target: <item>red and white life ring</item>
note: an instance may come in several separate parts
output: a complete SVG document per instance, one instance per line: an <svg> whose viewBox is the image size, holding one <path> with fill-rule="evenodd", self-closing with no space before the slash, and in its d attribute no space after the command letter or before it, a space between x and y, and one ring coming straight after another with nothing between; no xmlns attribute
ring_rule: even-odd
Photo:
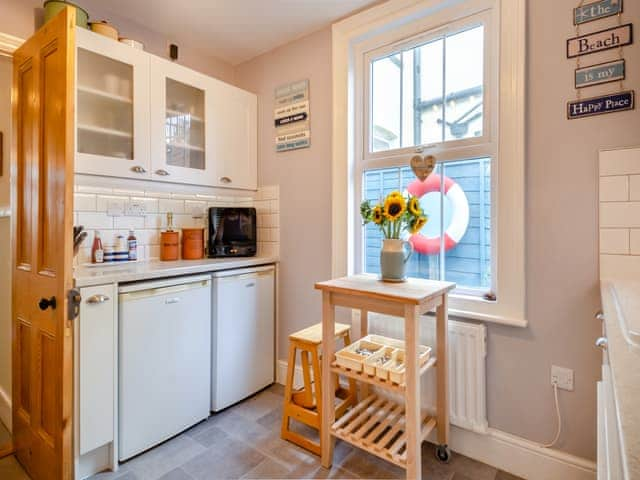
<svg viewBox="0 0 640 480"><path fill-rule="evenodd" d="M460 241L466 232L469 222L469 206L466 195L460 186L454 181L448 177L444 176L444 195L451 203L453 210L451 221L444 234L444 250L448 251L454 248ZM419 233L411 235L409 240L416 252L428 255L438 254L440 251L441 237L427 237ZM440 187L441 177L436 174L431 174L428 178L423 181L417 179L408 185L407 189L410 194L419 198L430 192L440 192Z"/></svg>

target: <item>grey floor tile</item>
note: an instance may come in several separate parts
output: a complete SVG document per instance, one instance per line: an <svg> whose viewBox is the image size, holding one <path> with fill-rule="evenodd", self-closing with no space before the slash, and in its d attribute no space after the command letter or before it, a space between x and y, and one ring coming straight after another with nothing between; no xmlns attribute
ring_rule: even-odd
<svg viewBox="0 0 640 480"><path fill-rule="evenodd" d="M255 421L282 406L283 397L275 394L268 390L263 390L262 392L244 401L233 408L234 413L242 415L251 420Z"/></svg>
<svg viewBox="0 0 640 480"><path fill-rule="evenodd" d="M124 470L133 472L139 480L157 480L167 473L179 467L187 461L206 451L205 447L190 437L183 434L168 441L129 461L121 466Z"/></svg>
<svg viewBox="0 0 640 480"><path fill-rule="evenodd" d="M0 422L0 446L11 441L12 436L11 435L11 434L2 422Z"/></svg>
<svg viewBox="0 0 640 480"><path fill-rule="evenodd" d="M464 475L470 479L477 480L495 480L497 473L497 469L491 466L482 463L460 454L456 454L454 453L450 462L448 465L455 473Z"/></svg>
<svg viewBox="0 0 640 480"><path fill-rule="evenodd" d="M353 473L333 465L331 469L327 469L323 467L319 467L311 478L316 479L339 479L346 480L359 479L359 477Z"/></svg>
<svg viewBox="0 0 640 480"><path fill-rule="evenodd" d="M196 480L223 479L238 479L257 466L260 462L264 460L265 456L244 442L230 438L226 445L215 445L199 455L193 458L183 465L182 469Z"/></svg>
<svg viewBox="0 0 640 480"><path fill-rule="evenodd" d="M290 473L290 469L281 463L269 458L264 458L258 465L248 472L241 478L246 479L282 479L287 477Z"/></svg>
<svg viewBox="0 0 640 480"><path fill-rule="evenodd" d="M280 438L282 403L282 387L271 386L250 399L210 417L179 436L121 465L121 469L116 474L100 474L91 480L201 480L251 478L290 478L301 479L332 478L353 479L358 478L381 479L405 478L405 471L381 459L339 440L335 444L332 469L321 468L319 456ZM423 480L522 480L454 452L450 464L440 463L435 457L435 446L426 442L422 448ZM318 431L298 422L292 422L292 429L317 441ZM5 480L2 461L0 462L0 479ZM27 480L27 478L6 476L7 480Z"/></svg>
<svg viewBox="0 0 640 480"><path fill-rule="evenodd" d="M0 479L5 480L29 480L29 477L26 473L13 455L0 459Z"/></svg>
<svg viewBox="0 0 640 480"><path fill-rule="evenodd" d="M89 480L135 480L136 478L135 474L125 468L121 468L115 472L108 471L99 473L90 477L89 476Z"/></svg>
<svg viewBox="0 0 640 480"><path fill-rule="evenodd" d="M362 450L356 448L351 452L338 464L334 459L334 464L348 471L353 473L362 478L393 479L400 479L405 478L405 471L402 469Z"/></svg>
<svg viewBox="0 0 640 480"><path fill-rule="evenodd" d="M518 477L509 473L499 470L496 475L495 480L525 480L520 477Z"/></svg>
<svg viewBox="0 0 640 480"><path fill-rule="evenodd" d="M273 393L282 397L284 396L284 386L280 384L276 383L275 383L266 389L272 393Z"/></svg>
<svg viewBox="0 0 640 480"><path fill-rule="evenodd" d="M193 477L189 476L181 467L176 469L172 470L161 477L160 480L193 480Z"/></svg>

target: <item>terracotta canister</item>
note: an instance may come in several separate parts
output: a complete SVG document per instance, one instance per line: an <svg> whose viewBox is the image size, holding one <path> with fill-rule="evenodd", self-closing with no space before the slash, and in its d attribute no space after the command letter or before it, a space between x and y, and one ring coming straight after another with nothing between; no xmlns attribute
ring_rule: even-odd
<svg viewBox="0 0 640 480"><path fill-rule="evenodd" d="M160 260L165 261L171 261L179 259L179 231L166 231L160 233Z"/></svg>
<svg viewBox="0 0 640 480"><path fill-rule="evenodd" d="M182 228L182 259L200 259L204 257L204 228Z"/></svg>

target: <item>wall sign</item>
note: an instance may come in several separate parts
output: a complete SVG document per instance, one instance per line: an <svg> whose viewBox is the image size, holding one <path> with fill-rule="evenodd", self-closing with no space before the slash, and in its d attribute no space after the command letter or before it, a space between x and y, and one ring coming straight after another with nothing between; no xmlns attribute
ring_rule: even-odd
<svg viewBox="0 0 640 480"><path fill-rule="evenodd" d="M595 85L618 81L625 79L625 59L598 64L582 68L575 69L575 88L582 88Z"/></svg>
<svg viewBox="0 0 640 480"><path fill-rule="evenodd" d="M622 12L622 0L601 0L578 7L574 9L574 25L578 25L618 14Z"/></svg>
<svg viewBox="0 0 640 480"><path fill-rule="evenodd" d="M275 98L274 121L276 129L276 136L275 141L276 147L276 151L280 152L302 148L310 147L310 137L309 114L310 107L309 98L309 80L304 80L282 86L275 90Z"/></svg>
<svg viewBox="0 0 640 480"><path fill-rule="evenodd" d="M573 119L597 115L634 109L634 91L626 91L613 94L585 99L567 102L567 115L568 119Z"/></svg>
<svg viewBox="0 0 640 480"><path fill-rule="evenodd" d="M627 24L572 38L567 40L567 58L574 58L580 56L620 47L631 44L633 40L632 24Z"/></svg>

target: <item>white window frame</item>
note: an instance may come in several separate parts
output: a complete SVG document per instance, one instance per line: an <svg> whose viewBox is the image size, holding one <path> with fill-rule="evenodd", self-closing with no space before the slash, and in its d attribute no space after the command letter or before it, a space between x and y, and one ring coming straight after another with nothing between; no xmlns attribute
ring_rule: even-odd
<svg viewBox="0 0 640 480"><path fill-rule="evenodd" d="M352 274L359 268L361 230L358 210L354 206L359 203L362 168L357 159L363 159L365 154L364 117L362 113L366 107L360 86L364 85L365 53L383 45L396 43L483 12L490 17L491 31L485 31L497 44L498 58L495 69L496 81L488 82L495 92L485 92L485 119L494 119L482 138L488 138L494 149L492 168L492 246L492 282L497 298L495 302L456 293L450 299L450 313L455 316L522 327L526 327L525 305L524 164L525 0L469 0L462 2L454 0L392 0L333 24L333 109L332 270L333 276ZM466 153L461 156L448 146L446 155L436 146L424 152L433 153L439 160L473 158ZM473 151L473 139L455 141L464 151ZM377 167L378 153L366 157L367 169ZM395 166L402 165L399 158L405 158L412 147L398 154ZM497 115L489 113L490 108L497 109Z"/></svg>
<svg viewBox="0 0 640 480"><path fill-rule="evenodd" d="M498 108L493 104L497 98L496 79L497 59L490 54L498 43L492 21L493 10L489 9L434 28L430 19L423 19L411 25L409 31L419 27L423 32L390 44L385 42L380 46L367 41L360 47L370 49L363 54L362 68L357 68L355 72L354 92L357 100L363 107L361 117L356 117L356 135L362 132L362 151L356 152L354 176L354 208L358 208L362 200L363 175L366 170L407 166L409 158L417 152L434 155L440 163L444 163L490 157L492 161L492 171L495 164L497 151L494 133L496 129L494 112ZM372 109L371 86L371 61L385 57L398 50L426 43L432 40L467 30L480 25L484 26L483 117L483 136L433 143L374 152L370 152L370 113ZM354 271L359 272L363 271L364 247L364 229L360 216L354 215ZM495 275L492 274L492 283L489 288L467 288L459 285L455 292L456 295L481 296L489 291L495 292ZM493 220L495 214L495 194L496 186L495 177L491 175L491 215ZM496 229L492 228L491 255L493 271L496 257L495 244ZM406 29L395 30L395 35L402 36ZM362 56L358 48L357 56ZM431 30L424 31L431 25Z"/></svg>

